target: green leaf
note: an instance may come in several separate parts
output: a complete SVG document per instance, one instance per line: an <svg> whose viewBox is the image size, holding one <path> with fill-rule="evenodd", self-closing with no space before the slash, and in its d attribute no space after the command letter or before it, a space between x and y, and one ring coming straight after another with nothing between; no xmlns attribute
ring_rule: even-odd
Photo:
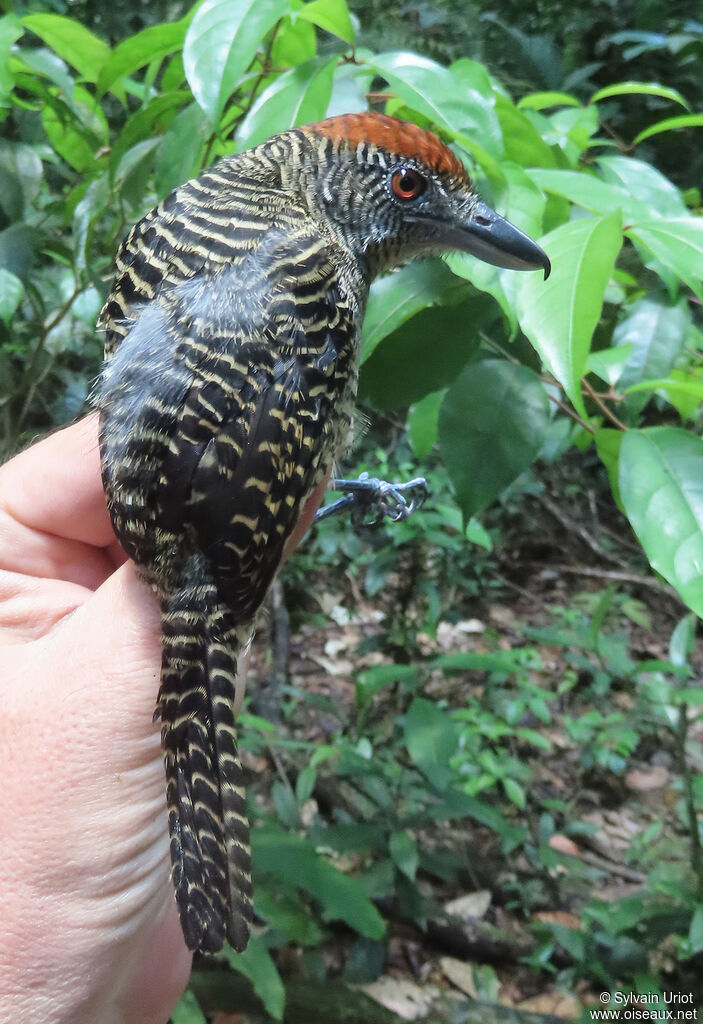
<svg viewBox="0 0 703 1024"><path fill-rule="evenodd" d="M8 326L21 301L24 291L24 287L22 282L19 277L3 267L0 267L0 317Z"/></svg>
<svg viewBox="0 0 703 1024"><path fill-rule="evenodd" d="M526 367L497 359L467 365L447 392L439 417L439 442L441 454L456 493L457 501L467 519L496 498L536 457L549 424L549 402L545 389L534 372Z"/></svg>
<svg viewBox="0 0 703 1024"><path fill-rule="evenodd" d="M639 219L651 216L651 209L624 188L616 184L606 183L593 174L581 171L541 169L527 171L532 182L546 191L563 197L593 213L604 214L621 211L628 220Z"/></svg>
<svg viewBox="0 0 703 1024"><path fill-rule="evenodd" d="M632 145L636 146L643 141L655 135L660 133L694 127L703 127L703 114L692 114L662 120L639 133L633 141Z"/></svg>
<svg viewBox="0 0 703 1024"><path fill-rule="evenodd" d="M462 82L455 77L450 70L424 57L408 52L391 52L370 57L367 62L386 80L394 92L405 105L425 117L449 134L451 138L467 150L492 178L502 181L502 172L497 160L503 153L502 134L495 110L493 97L488 97L473 89L465 89Z"/></svg>
<svg viewBox="0 0 703 1024"><path fill-rule="evenodd" d="M542 137L535 122L548 128L549 122L541 114L520 110L506 97L500 95L496 96L496 110L504 139L505 159L511 161L525 168L534 167L556 167L555 156L550 146Z"/></svg>
<svg viewBox="0 0 703 1024"><path fill-rule="evenodd" d="M355 42L355 33L347 5L345 0L311 0L298 11L296 17L306 20L341 39L353 46Z"/></svg>
<svg viewBox="0 0 703 1024"><path fill-rule="evenodd" d="M703 299L703 290L700 285L703 278L703 217L672 217L640 221L627 229L627 235L637 241L689 286L699 298Z"/></svg>
<svg viewBox="0 0 703 1024"><path fill-rule="evenodd" d="M407 830L391 833L389 844L391 856L397 868L412 881L415 877L419 861L419 854L415 841Z"/></svg>
<svg viewBox="0 0 703 1024"><path fill-rule="evenodd" d="M690 215L678 188L651 164L633 157L613 156L603 156L598 158L597 163L606 181L623 189L627 194L646 206L649 212L647 216L678 217L686 217Z"/></svg>
<svg viewBox="0 0 703 1024"><path fill-rule="evenodd" d="M619 462L620 448L624 434L621 430L604 428L597 431L595 437L596 448L599 456L605 467L607 472L612 492L617 505L624 513L624 508L620 494L619 479Z"/></svg>
<svg viewBox="0 0 703 1024"><path fill-rule="evenodd" d="M623 240L619 213L615 212L609 216L601 218L580 218L559 227L540 241L552 261L552 274L546 283L531 275L525 275L518 283L516 295L518 315L522 329L538 352L546 366L555 376L580 414L585 418L586 414L580 389L580 380L585 368L594 331L600 318L605 290L609 282Z"/></svg>
<svg viewBox="0 0 703 1024"><path fill-rule="evenodd" d="M516 780L509 777L505 777L501 781L506 795L513 804L521 810L525 809L526 803L526 798L524 790Z"/></svg>
<svg viewBox="0 0 703 1024"><path fill-rule="evenodd" d="M439 410L446 393L444 389L429 394L410 407L408 414L408 435L414 451L418 458L424 458L431 450L437 439Z"/></svg>
<svg viewBox="0 0 703 1024"><path fill-rule="evenodd" d="M267 948L263 937L253 934L245 951L230 958L231 966L250 980L255 992L262 1002L268 1014L278 1020L282 1020L285 1003L285 988L276 967Z"/></svg>
<svg viewBox="0 0 703 1024"><path fill-rule="evenodd" d="M691 321L690 314L686 303L683 299L675 306L646 297L633 303L628 316L617 325L612 339L616 346L628 345L631 351L617 380L618 391L626 393L645 380L666 377L683 349ZM648 400L645 394L638 399L627 404L636 413L641 410Z"/></svg>
<svg viewBox="0 0 703 1024"><path fill-rule="evenodd" d="M77 70L87 82L97 82L100 71L111 53L109 46L77 21L62 15L43 13L25 15L21 20L25 28L33 32L60 57Z"/></svg>
<svg viewBox="0 0 703 1024"><path fill-rule="evenodd" d="M581 105L579 100L570 94L557 91L542 91L529 94L521 98L517 105L519 109L535 109L539 110L555 106L569 106L578 107Z"/></svg>
<svg viewBox="0 0 703 1024"><path fill-rule="evenodd" d="M615 84L601 89L592 95L590 102L594 104L606 99L616 96L629 95L648 95L668 99L690 110L690 105L684 97L675 89L661 85L655 82L647 83L643 82L629 81Z"/></svg>
<svg viewBox="0 0 703 1024"><path fill-rule="evenodd" d="M257 886L255 897L256 912L273 928L283 932L292 941L301 946L316 946L324 939L322 932L299 899L283 894L278 890L279 882L271 886L261 885Z"/></svg>
<svg viewBox="0 0 703 1024"><path fill-rule="evenodd" d="M640 431L629 430L623 438L620 455L620 489L627 516L653 568L674 586L682 598L699 616L703 616L703 440L675 427L654 427Z"/></svg>
<svg viewBox="0 0 703 1024"><path fill-rule="evenodd" d="M360 393L363 400L378 409L399 408L418 401L430 392L439 390L450 384L468 361L474 356L480 341L480 329L486 329L496 318L496 306L482 294L473 293L463 302L455 306L438 306L422 310L384 341L362 368L360 379ZM428 358L428 339L432 339L431 358Z"/></svg>
<svg viewBox="0 0 703 1024"><path fill-rule="evenodd" d="M110 155L110 165L112 173L116 172L125 153L138 143L150 139L159 134L173 121L176 109L184 105L190 97L186 89L157 95L133 114L126 122L120 134L113 144Z"/></svg>
<svg viewBox="0 0 703 1024"><path fill-rule="evenodd" d="M14 84L14 77L10 70L10 61L13 44L23 35L24 30L21 22L14 14L8 14L0 19L0 101L11 95Z"/></svg>
<svg viewBox="0 0 703 1024"><path fill-rule="evenodd" d="M185 18L173 23L164 23L150 26L124 40L116 46L100 71L97 83L98 95L103 95L115 84L156 59L160 59L180 49L183 44L190 18Z"/></svg>
<svg viewBox="0 0 703 1024"><path fill-rule="evenodd" d="M214 125L218 125L224 107L240 79L253 60L263 39L277 21L290 11L290 0L205 0L196 12L186 34L183 54L186 77L195 98Z"/></svg>
<svg viewBox="0 0 703 1024"><path fill-rule="evenodd" d="M22 48L14 48L11 65L18 70L28 69L40 76L45 77L57 85L69 103L72 101L74 89L74 81L69 72L65 62L50 50L41 47L36 49Z"/></svg>
<svg viewBox="0 0 703 1024"><path fill-rule="evenodd" d="M42 124L53 147L69 164L81 173L86 172L94 168L97 150L108 142L109 128L101 108L97 106L91 94L82 88L75 86L71 111L61 103L63 109L60 114L53 106L45 106L42 112Z"/></svg>
<svg viewBox="0 0 703 1024"><path fill-rule="evenodd" d="M698 904L692 917L688 936L692 954L699 953L703 948L703 904Z"/></svg>
<svg viewBox="0 0 703 1024"><path fill-rule="evenodd" d="M183 995L177 1006L172 1010L171 1019L172 1024L207 1024L206 1019L201 1010L194 994L189 988Z"/></svg>
<svg viewBox="0 0 703 1024"><path fill-rule="evenodd" d="M312 845L304 839L271 827L257 829L252 836L253 861L257 873L268 874L292 880L311 894L322 906L325 919L339 919L345 921L349 926L368 938L381 939L385 930L383 920L357 880L340 872L317 853Z"/></svg>
<svg viewBox="0 0 703 1024"><path fill-rule="evenodd" d="M587 360L587 371L594 373L610 385L614 385L620 375L621 375L634 346L631 342L615 348L609 348L590 353Z"/></svg>
<svg viewBox="0 0 703 1024"><path fill-rule="evenodd" d="M199 170L203 146L207 135L207 121L199 105L193 102L178 112L172 120L161 141L159 148L159 155L154 178L157 195L162 198L178 185L189 179Z"/></svg>
<svg viewBox="0 0 703 1024"><path fill-rule="evenodd" d="M316 58L277 76L260 94L237 131L237 147L241 149L253 146L272 135L299 124L303 124L324 118L331 97L333 77L337 62L337 57L327 59Z"/></svg>
<svg viewBox="0 0 703 1024"><path fill-rule="evenodd" d="M428 306L450 302L465 287L440 259L408 265L375 281L371 288L362 333L361 363L368 359L380 341L420 310Z"/></svg>
<svg viewBox="0 0 703 1024"><path fill-rule="evenodd" d="M414 763L438 790L446 789L451 777L449 762L457 747L457 729L447 712L442 710L435 702L421 698L415 698L405 716L404 730L407 749Z"/></svg>

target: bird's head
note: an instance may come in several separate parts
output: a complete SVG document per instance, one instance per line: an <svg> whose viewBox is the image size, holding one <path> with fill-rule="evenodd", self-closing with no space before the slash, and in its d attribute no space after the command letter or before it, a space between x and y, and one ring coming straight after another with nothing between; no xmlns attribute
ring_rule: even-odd
<svg viewBox="0 0 703 1024"><path fill-rule="evenodd" d="M546 277L550 271L549 258L536 243L481 201L473 187L466 170L456 155L431 132L376 112L338 116L298 129L305 142L301 171L312 214L326 221L349 250L368 265L370 274L413 257L455 249L467 252L492 265L519 270L543 269Z"/></svg>

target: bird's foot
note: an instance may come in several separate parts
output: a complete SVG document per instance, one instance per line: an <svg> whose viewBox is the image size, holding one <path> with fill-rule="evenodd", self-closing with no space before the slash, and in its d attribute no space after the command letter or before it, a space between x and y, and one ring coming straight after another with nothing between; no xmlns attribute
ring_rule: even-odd
<svg viewBox="0 0 703 1024"><path fill-rule="evenodd" d="M369 473L363 472L357 480L332 479L330 489L345 492L343 497L319 509L314 518L314 523L350 509L353 526L379 526L386 517L395 522L404 521L422 506L428 493L426 480L421 477L402 483L392 483L369 477Z"/></svg>

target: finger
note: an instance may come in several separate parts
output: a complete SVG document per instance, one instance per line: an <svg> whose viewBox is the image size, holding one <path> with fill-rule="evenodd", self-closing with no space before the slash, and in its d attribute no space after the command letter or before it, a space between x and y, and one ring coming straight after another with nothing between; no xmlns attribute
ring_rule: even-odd
<svg viewBox="0 0 703 1024"><path fill-rule="evenodd" d="M98 418L93 414L73 426L57 432L14 458L0 469L0 568L33 576L66 580L95 590L125 557L119 554L106 506L100 472L100 461L97 436Z"/></svg>

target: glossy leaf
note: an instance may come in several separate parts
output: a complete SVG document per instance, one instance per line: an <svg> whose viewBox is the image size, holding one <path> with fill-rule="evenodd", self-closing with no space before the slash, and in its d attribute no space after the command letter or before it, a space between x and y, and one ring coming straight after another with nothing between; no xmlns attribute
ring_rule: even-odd
<svg viewBox="0 0 703 1024"><path fill-rule="evenodd" d="M0 101L8 96L12 91L14 83L14 77L10 69L10 63L11 51L14 44L23 34L24 30L21 21L11 13L0 18Z"/></svg>
<svg viewBox="0 0 703 1024"><path fill-rule="evenodd" d="M206 118L198 104L193 102L178 112L171 122L160 143L158 160L155 171L154 180L158 197L162 198L174 188L196 174L200 167L202 150L208 131Z"/></svg>
<svg viewBox="0 0 703 1024"><path fill-rule="evenodd" d="M542 92L531 93L521 98L516 106L520 109L534 109L539 110L555 106L579 106L581 105L578 99L570 94L557 91L540 91Z"/></svg>
<svg viewBox="0 0 703 1024"><path fill-rule="evenodd" d="M303 124L324 118L331 97L333 76L337 63L337 57L325 59L316 58L277 76L260 94L238 130L237 135L238 148L243 149L255 145L271 135L299 124Z"/></svg>
<svg viewBox="0 0 703 1024"><path fill-rule="evenodd" d="M640 221L628 228L627 235L642 245L689 286L699 298L703 299L703 289L701 285L703 278L703 218L690 217L673 217Z"/></svg>
<svg viewBox="0 0 703 1024"><path fill-rule="evenodd" d="M523 275L518 284L516 294L520 325L548 368L560 383L578 411L586 416L580 389L580 379L584 371L594 331L600 317L604 296L622 241L619 212L603 218L580 218L560 226L540 241L552 261L552 275L546 283L535 275Z"/></svg>
<svg viewBox="0 0 703 1024"><path fill-rule="evenodd" d="M439 441L440 451L455 490L457 501L467 519L490 503L522 472L530 465L540 448L549 424L549 403L545 389L535 373L522 365L496 359L467 365L448 390L439 414Z"/></svg>
<svg viewBox="0 0 703 1024"><path fill-rule="evenodd" d="M7 325L11 321L13 316L21 301L24 291L24 287L22 282L14 273L0 266L0 317Z"/></svg>
<svg viewBox="0 0 703 1024"><path fill-rule="evenodd" d="M186 77L194 96L213 124L217 125L225 105L241 77L252 62L263 39L278 20L288 12L291 0L205 0L196 12L186 34L183 54Z"/></svg>
<svg viewBox="0 0 703 1024"><path fill-rule="evenodd" d="M703 615L703 440L683 430L672 427L655 427L639 431L629 430L623 438L620 453L619 485L623 503L629 520L653 568L672 584L686 603L699 617Z"/></svg>
<svg viewBox="0 0 703 1024"><path fill-rule="evenodd" d="M60 57L79 72L87 82L96 82L100 72L110 53L110 49L106 43L74 19L55 14L42 13L25 15L21 20L25 28L33 32Z"/></svg>
<svg viewBox="0 0 703 1024"><path fill-rule="evenodd" d="M633 141L632 146L638 145L643 141L657 134L694 127L703 127L703 114L692 114L671 118L665 119L650 126L638 134Z"/></svg>
<svg viewBox="0 0 703 1024"><path fill-rule="evenodd" d="M502 153L502 135L495 111L493 98L483 96L476 91L466 91L448 69L424 57L409 52L391 52L370 57L368 63L384 78L403 103L446 131L469 152L490 173L494 168L497 175L502 176L496 160Z"/></svg>
<svg viewBox="0 0 703 1024"><path fill-rule="evenodd" d="M620 448L624 434L621 430L604 428L598 430L595 435L595 440L597 452L607 472L612 493L618 507L624 512L624 508L620 494L619 479L619 462Z"/></svg>
<svg viewBox="0 0 703 1024"><path fill-rule="evenodd" d="M369 357L382 339L391 333L414 314L425 307L448 302L461 289L465 287L447 268L444 262L438 260L429 262L410 264L393 273L379 279L372 284L363 327L361 357L362 364Z"/></svg>
<svg viewBox="0 0 703 1024"><path fill-rule="evenodd" d="M65 62L59 57L46 48L40 47L35 49L23 48L14 48L11 66L17 70L28 70L46 78L58 86L60 91L69 103L73 99L75 81L71 76Z"/></svg>
<svg viewBox="0 0 703 1024"><path fill-rule="evenodd" d="M563 197L593 213L604 214L621 211L625 217L631 220L651 216L651 210L645 203L641 202L632 194L615 184L607 183L594 175L582 171L540 169L527 171L531 180L542 189Z"/></svg>
<svg viewBox="0 0 703 1024"><path fill-rule="evenodd" d="M231 966L250 980L255 992L262 1002L268 1014L278 1020L282 1018L285 1002L285 990L282 981L262 936L252 935L246 950L231 959Z"/></svg>
<svg viewBox="0 0 703 1024"><path fill-rule="evenodd" d="M355 33L347 5L345 0L309 0L297 13L296 17L307 21L340 38L351 45L355 43Z"/></svg>
<svg viewBox="0 0 703 1024"><path fill-rule="evenodd" d="M635 95L648 95L671 100L689 110L691 106L678 90L653 82L648 83L642 82L630 81L628 82L621 82L601 89L592 95L590 102L594 104L606 99L616 96Z"/></svg>
<svg viewBox="0 0 703 1024"><path fill-rule="evenodd" d="M190 18L185 18L180 21L149 26L117 45L101 69L97 84L99 96L104 94L115 84L152 61L169 55L182 47Z"/></svg>
<svg viewBox="0 0 703 1024"><path fill-rule="evenodd" d="M617 380L617 387L620 392L632 392L632 386L649 379L666 377L683 349L691 321L690 313L684 299L675 306L647 297L633 303L626 318L617 325L612 339L616 346L630 345L630 353ZM649 399L645 393L628 403L628 408L638 412Z"/></svg>
<svg viewBox="0 0 703 1024"><path fill-rule="evenodd" d="M408 419L408 434L413 450L418 458L422 459L428 454L437 440L439 410L444 399L445 390L432 392L413 405L409 408Z"/></svg>
<svg viewBox="0 0 703 1024"><path fill-rule="evenodd" d="M609 183L621 187L630 195L647 206L649 212L648 216L679 217L686 217L690 215L678 188L666 177L652 165L633 157L611 156L602 156L597 162L604 178Z"/></svg>
<svg viewBox="0 0 703 1024"><path fill-rule="evenodd" d="M480 342L480 329L487 330L497 319L497 309L492 301L480 293L472 293L458 306L440 306L424 309L390 336L386 338L362 368L360 379L360 396L377 409L399 408L417 402L429 393L448 386L474 354Z"/></svg>

